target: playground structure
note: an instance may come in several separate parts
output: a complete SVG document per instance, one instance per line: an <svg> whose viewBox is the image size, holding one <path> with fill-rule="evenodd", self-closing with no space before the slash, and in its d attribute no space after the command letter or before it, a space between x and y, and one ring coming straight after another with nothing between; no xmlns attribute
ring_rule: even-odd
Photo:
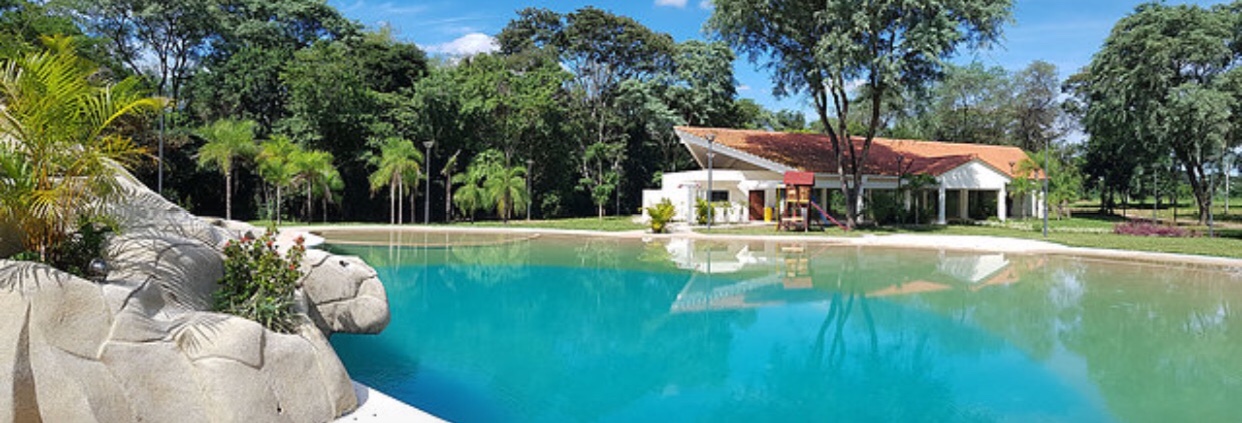
<svg viewBox="0 0 1242 423"><path fill-rule="evenodd" d="M809 231L813 225L820 231L830 222L843 230L849 230L829 214L817 203L813 193L815 178L814 173L810 172L789 171L784 174L785 195L781 209L781 216L776 230L801 231Z"/></svg>

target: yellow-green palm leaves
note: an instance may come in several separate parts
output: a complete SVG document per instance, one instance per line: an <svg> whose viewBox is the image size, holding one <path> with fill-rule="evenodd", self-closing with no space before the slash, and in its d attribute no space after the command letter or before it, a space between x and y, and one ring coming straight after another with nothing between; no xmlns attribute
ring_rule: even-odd
<svg viewBox="0 0 1242 423"><path fill-rule="evenodd" d="M415 186L422 171L423 155L411 141L398 138L387 138L381 146L381 152L379 156L372 156L369 160L372 166L377 169L369 176L370 189L373 193L385 187L389 187L390 207L390 223L400 224L402 219L401 198L406 190L406 180Z"/></svg>
<svg viewBox="0 0 1242 423"><path fill-rule="evenodd" d="M334 159L333 155L329 152L317 150L298 152L293 158L297 181L306 191L305 217L308 222L313 218L313 200L316 195L324 199L324 218L326 221L327 205L332 199L333 190L343 189L343 182L339 173L333 163Z"/></svg>
<svg viewBox="0 0 1242 423"><path fill-rule="evenodd" d="M258 152L258 146L255 141L254 132L257 123L250 121L226 120L218 121L197 131L198 135L208 141L198 151L196 158L199 167L204 168L213 167L219 170L225 178L225 187L226 219L232 220L232 195L234 163L238 160L251 157Z"/></svg>
<svg viewBox="0 0 1242 423"><path fill-rule="evenodd" d="M530 205L529 193L526 188L526 168L519 166L506 166L507 160L498 150L488 150L475 157L465 173L456 175L451 179L455 183L461 184L453 196L453 201L464 213L472 217L476 210L495 210L500 218L507 222L514 212L523 210Z"/></svg>
<svg viewBox="0 0 1242 423"><path fill-rule="evenodd" d="M499 165L492 168L483 185L485 191L496 207L497 212L503 221L508 222L514 212L525 210L529 202L529 198L526 188L526 169L521 166L508 167L503 165Z"/></svg>
<svg viewBox="0 0 1242 423"><path fill-rule="evenodd" d="M298 167L295 161L295 156L302 153L302 148L284 136L275 136L261 144L257 157L258 167L260 177L275 189L275 208L274 212L277 225L281 223L283 189L294 185L298 171Z"/></svg>
<svg viewBox="0 0 1242 423"><path fill-rule="evenodd" d="M143 123L136 116L162 107L164 100L148 96L134 77L109 85L94 83L98 67L77 55L68 38L47 39L47 50L0 63L0 172L0 218L16 225L22 233L23 246L44 255L48 248L63 241L73 229L79 219L98 213L100 205L116 190L121 167L135 163L145 153L126 134Z"/></svg>

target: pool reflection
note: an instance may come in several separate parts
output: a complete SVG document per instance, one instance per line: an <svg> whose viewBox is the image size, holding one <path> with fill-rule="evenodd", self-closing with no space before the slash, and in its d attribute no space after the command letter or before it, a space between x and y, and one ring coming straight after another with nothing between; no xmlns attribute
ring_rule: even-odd
<svg viewBox="0 0 1242 423"><path fill-rule="evenodd" d="M394 320L379 337L339 336L332 341L355 378L454 421L701 421L804 420L809 416L851 421L983 421L1006 420L1109 421L1223 421L1242 412L1234 397L1242 393L1242 341L1232 306L1242 294L1231 276L1217 272L1034 256L891 250L775 242L730 243L672 239L637 242L609 239L536 237L481 240L462 246L448 242L411 248L343 247L376 265L389 291Z"/></svg>

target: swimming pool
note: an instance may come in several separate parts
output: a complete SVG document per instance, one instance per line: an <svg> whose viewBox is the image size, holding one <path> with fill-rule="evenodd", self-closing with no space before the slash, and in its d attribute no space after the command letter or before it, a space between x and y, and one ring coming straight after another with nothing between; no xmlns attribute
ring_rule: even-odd
<svg viewBox="0 0 1242 423"><path fill-rule="evenodd" d="M393 321L380 336L334 335L332 343L354 379L450 421L617 421L1232 421L1242 412L1242 325L1233 306L1242 300L1242 280L1222 271L1055 257L844 247L788 242L737 242L672 239L649 241L576 237L474 236L406 233L393 242L417 246L333 245L340 252L359 255L377 268L388 292Z"/></svg>

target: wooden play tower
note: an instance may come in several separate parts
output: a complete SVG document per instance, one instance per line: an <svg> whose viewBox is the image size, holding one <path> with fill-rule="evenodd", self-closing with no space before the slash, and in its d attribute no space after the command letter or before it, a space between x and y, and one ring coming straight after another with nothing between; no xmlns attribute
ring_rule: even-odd
<svg viewBox="0 0 1242 423"><path fill-rule="evenodd" d="M849 230L837 221L815 202L813 194L815 179L814 173L810 172L789 171L784 174L785 195L783 201L780 220L776 230L801 231L809 231L813 225L821 231L827 222L831 222L844 230Z"/></svg>
<svg viewBox="0 0 1242 423"><path fill-rule="evenodd" d="M780 221L777 230L800 231L809 231L811 224L816 224L818 220L812 218L812 193L815 181L814 173L790 171L784 174L785 195L783 201Z"/></svg>

